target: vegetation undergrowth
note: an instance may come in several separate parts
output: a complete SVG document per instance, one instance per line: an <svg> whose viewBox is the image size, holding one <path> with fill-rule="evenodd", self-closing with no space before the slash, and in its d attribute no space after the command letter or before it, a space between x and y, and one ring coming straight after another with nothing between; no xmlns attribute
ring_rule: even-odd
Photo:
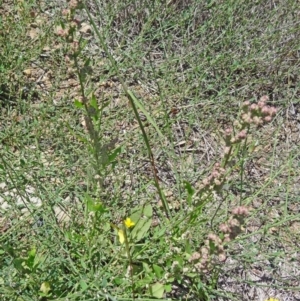
<svg viewBox="0 0 300 301"><path fill-rule="evenodd" d="M192 0L190 6L178 1L164 3L160 1L124 2L119 3L70 0L49 13L58 15L49 26L48 36L33 37L42 43L33 45L35 52L28 52L21 64L13 65L15 53L2 52L0 57L9 56L1 66L7 76L16 69L27 76L32 73L25 65L31 63L35 56L52 57L60 71L44 72L55 84L48 94L40 90L25 97L19 93L21 82L10 89L11 79L2 87L3 119L11 111L16 118L3 127L0 168L1 172L1 253L0 300L240 300L246 298L243 291L233 289L225 279L229 278L249 287L260 287L249 272L256 268L273 277L276 265L298 262L299 247L296 241L299 216L296 194L297 188L299 151L296 138L291 136L292 143L283 144L281 136L282 112L296 107L298 103L287 98L282 104L275 95L279 75L274 75L274 88L268 81L269 76L264 77L260 63L269 56L261 50L262 58L256 52L265 38L255 37L247 9L263 13L266 6L239 4L232 1L217 1L204 4ZM258 297L275 301L280 292L296 291L300 288L280 275L262 286L277 290ZM33 29L39 23L35 22L48 7L38 7L35 1L28 5L16 3L22 16L26 15ZM293 66L288 69L286 97L298 95ZM57 101L55 93L67 73L68 83L78 83ZM286 55L297 56L297 46L293 38L278 57L279 62ZM12 15L8 13L1 29L3 39ZM239 50L229 57L234 39ZM240 30L234 26L233 15L244 27ZM280 14L274 9L271 14L279 23ZM204 47L210 33L216 37ZM294 27L290 27L290 37L297 33ZM44 45L48 43L54 45L53 52ZM269 74L273 72L279 65L270 66ZM202 9L201 19L193 13ZM248 276L239 279L240 270ZM270 28L261 35L278 30ZM281 38L270 34L269 39Z"/></svg>

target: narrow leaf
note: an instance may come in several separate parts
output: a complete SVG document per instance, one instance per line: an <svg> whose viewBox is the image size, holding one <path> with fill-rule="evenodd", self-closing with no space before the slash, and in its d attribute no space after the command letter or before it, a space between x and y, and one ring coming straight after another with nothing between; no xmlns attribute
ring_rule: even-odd
<svg viewBox="0 0 300 301"><path fill-rule="evenodd" d="M150 115L146 110L142 103L138 100L132 91L128 90L128 94L134 103L142 112L146 117L149 123L153 124L152 125L155 129L161 138L164 138L164 136L158 127L156 123Z"/></svg>
<svg viewBox="0 0 300 301"><path fill-rule="evenodd" d="M138 222L133 229L131 233L133 240L137 242L138 241L145 237L146 237L147 233L151 226L152 222L152 220L147 218L141 218Z"/></svg>

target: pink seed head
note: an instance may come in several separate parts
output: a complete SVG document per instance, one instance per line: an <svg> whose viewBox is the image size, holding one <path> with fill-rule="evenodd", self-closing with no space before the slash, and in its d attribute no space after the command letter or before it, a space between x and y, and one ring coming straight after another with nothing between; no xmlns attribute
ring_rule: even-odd
<svg viewBox="0 0 300 301"><path fill-rule="evenodd" d="M256 104L251 104L250 108L252 112L253 111L256 111L258 109L258 105Z"/></svg>
<svg viewBox="0 0 300 301"><path fill-rule="evenodd" d="M231 147L227 147L229 146L225 147L224 152L225 155L228 155L230 153Z"/></svg>
<svg viewBox="0 0 300 301"><path fill-rule="evenodd" d="M269 99L270 98L266 95L265 95L261 97L260 100L262 102L267 102Z"/></svg>
<svg viewBox="0 0 300 301"><path fill-rule="evenodd" d="M253 119L253 123L258 126L262 124L263 124L263 122L262 118L258 116L254 116Z"/></svg>
<svg viewBox="0 0 300 301"><path fill-rule="evenodd" d="M247 111L249 106L250 106L250 102L248 101L244 101L242 105L243 110L246 111Z"/></svg>
<svg viewBox="0 0 300 301"><path fill-rule="evenodd" d="M225 135L228 136L230 136L232 133L232 128L227 128L225 131Z"/></svg>
<svg viewBox="0 0 300 301"><path fill-rule="evenodd" d="M261 110L262 113L266 115L269 115L270 113L270 107L268 106L264 106Z"/></svg>
<svg viewBox="0 0 300 301"><path fill-rule="evenodd" d="M224 253L220 253L218 256L219 261L224 262L226 259L226 254Z"/></svg>
<svg viewBox="0 0 300 301"><path fill-rule="evenodd" d="M270 122L272 119L272 117L270 116L265 116L264 119L265 122Z"/></svg>
<svg viewBox="0 0 300 301"><path fill-rule="evenodd" d="M249 209L247 207L243 206L239 206L237 207L232 210L232 214L234 215L247 216L249 213Z"/></svg>
<svg viewBox="0 0 300 301"><path fill-rule="evenodd" d="M220 225L219 228L221 232L225 233L229 233L230 231L230 229L228 225L224 223Z"/></svg>
<svg viewBox="0 0 300 301"><path fill-rule="evenodd" d="M247 135L247 131L246 130L242 130L238 135L238 139L245 139Z"/></svg>
<svg viewBox="0 0 300 301"><path fill-rule="evenodd" d="M271 116L275 116L277 112L277 108L273 107L271 107L270 110L270 114Z"/></svg>
<svg viewBox="0 0 300 301"><path fill-rule="evenodd" d="M240 223L237 219L233 218L234 219L229 220L229 222L228 222L231 229L236 227L240 227Z"/></svg>

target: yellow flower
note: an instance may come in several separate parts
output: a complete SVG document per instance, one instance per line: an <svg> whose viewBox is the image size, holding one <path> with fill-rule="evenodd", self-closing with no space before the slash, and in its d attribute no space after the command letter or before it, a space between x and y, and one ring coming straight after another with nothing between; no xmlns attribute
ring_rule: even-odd
<svg viewBox="0 0 300 301"><path fill-rule="evenodd" d="M269 298L269 299L264 300L266 301L281 301L279 299L273 298Z"/></svg>
<svg viewBox="0 0 300 301"><path fill-rule="evenodd" d="M123 244L125 240L125 238L123 230L119 229L118 232L119 240L121 244Z"/></svg>
<svg viewBox="0 0 300 301"><path fill-rule="evenodd" d="M125 221L124 219L124 223L127 228L130 228L134 226L135 224L129 217L128 218L127 217Z"/></svg>
<svg viewBox="0 0 300 301"><path fill-rule="evenodd" d="M111 223L111 225L116 231L117 229L117 233L119 238L120 243L123 244L125 240L125 234L123 230L118 228L117 226Z"/></svg>

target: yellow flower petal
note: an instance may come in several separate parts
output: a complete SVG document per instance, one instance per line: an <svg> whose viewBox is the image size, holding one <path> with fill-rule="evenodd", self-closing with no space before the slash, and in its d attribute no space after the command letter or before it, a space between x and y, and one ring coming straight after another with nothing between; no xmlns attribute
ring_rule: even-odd
<svg viewBox="0 0 300 301"><path fill-rule="evenodd" d="M129 217L125 219L127 220L124 221L125 226L128 228L130 228L134 226L135 224Z"/></svg>
<svg viewBox="0 0 300 301"><path fill-rule="evenodd" d="M118 231L119 240L121 244L123 244L125 240L124 231L120 229Z"/></svg>

